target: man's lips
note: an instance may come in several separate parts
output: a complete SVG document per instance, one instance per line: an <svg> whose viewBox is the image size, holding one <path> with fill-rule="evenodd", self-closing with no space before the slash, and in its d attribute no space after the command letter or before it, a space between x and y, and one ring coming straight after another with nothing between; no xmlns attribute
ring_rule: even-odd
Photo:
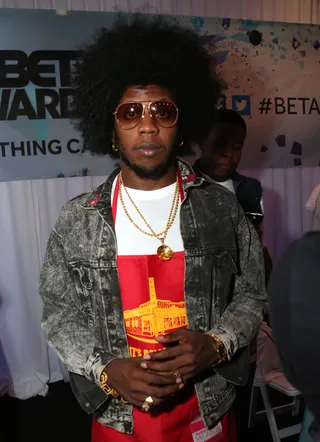
<svg viewBox="0 0 320 442"><path fill-rule="evenodd" d="M221 168L230 169L232 167L231 164L227 163L218 163L217 166Z"/></svg>
<svg viewBox="0 0 320 442"><path fill-rule="evenodd" d="M157 144L149 143L143 143L136 147L135 150L136 150L141 154L146 157L152 157L157 155L161 149L161 146Z"/></svg>

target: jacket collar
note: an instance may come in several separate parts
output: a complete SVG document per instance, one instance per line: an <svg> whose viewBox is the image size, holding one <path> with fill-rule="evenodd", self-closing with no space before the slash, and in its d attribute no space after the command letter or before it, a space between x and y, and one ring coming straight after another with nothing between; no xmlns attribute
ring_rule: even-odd
<svg viewBox="0 0 320 442"><path fill-rule="evenodd" d="M111 207L111 200L112 186L115 179L120 172L120 168L118 168L113 171L105 181L86 195L85 200L81 206L86 209L96 210L100 210L104 207ZM190 187L199 186L203 183L204 179L196 175L192 167L186 162L178 158L177 162L177 166L180 171L183 189L186 195L187 191Z"/></svg>

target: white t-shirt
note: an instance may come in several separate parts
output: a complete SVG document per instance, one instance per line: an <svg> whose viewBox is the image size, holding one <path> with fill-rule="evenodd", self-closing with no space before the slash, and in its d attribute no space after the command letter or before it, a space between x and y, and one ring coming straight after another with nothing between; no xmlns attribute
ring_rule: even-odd
<svg viewBox="0 0 320 442"><path fill-rule="evenodd" d="M156 233L163 231L166 227L173 201L176 185L175 183L160 189L151 191L146 191L127 188L128 193L148 223ZM155 255L161 243L157 238L146 235L138 230L130 221L126 215L122 207L119 196L118 197L117 210L115 228L117 240L117 247L118 255ZM184 250L180 229L180 204L173 224L169 230L165 242L165 244L171 247L175 253ZM145 231L149 232L148 228L134 207L123 189L122 192L124 202L127 210L134 222ZM112 191L112 202L114 194L117 177L113 184Z"/></svg>

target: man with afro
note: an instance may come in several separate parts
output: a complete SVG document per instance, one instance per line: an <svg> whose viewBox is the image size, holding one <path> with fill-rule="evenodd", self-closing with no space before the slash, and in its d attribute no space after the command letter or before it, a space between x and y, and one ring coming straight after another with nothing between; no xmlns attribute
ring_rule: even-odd
<svg viewBox="0 0 320 442"><path fill-rule="evenodd" d="M70 201L63 208L49 239L38 290L44 302L43 325L49 343L69 370L72 389L81 406L93 416L92 442L147 442L237 441L232 409L236 386L246 383L249 357L248 347L259 328L266 305L262 251L257 234L246 219L233 194L222 187L197 178L191 167L180 159L192 142L200 144L207 136L215 121L220 88L211 58L194 32L162 17L134 15L121 16L110 29L103 29L83 50L76 66L73 107L75 122L82 135L85 148L93 153L119 158L120 166L97 188Z"/></svg>

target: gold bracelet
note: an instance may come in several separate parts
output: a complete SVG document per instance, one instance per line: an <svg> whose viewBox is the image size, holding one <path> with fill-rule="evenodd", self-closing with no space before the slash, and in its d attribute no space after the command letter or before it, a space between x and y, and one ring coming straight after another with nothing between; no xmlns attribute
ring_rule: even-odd
<svg viewBox="0 0 320 442"><path fill-rule="evenodd" d="M216 344L216 350L218 357L218 361L213 365L216 366L217 366L225 362L227 362L228 359L227 352L226 348L224 344L219 337L214 334L210 333L208 335L213 338Z"/></svg>
<svg viewBox="0 0 320 442"><path fill-rule="evenodd" d="M108 380L108 376L106 372L104 371L102 371L100 378L101 389L103 390L106 395L111 396L115 398L119 396L118 392L114 389L109 386L107 382Z"/></svg>
<svg viewBox="0 0 320 442"><path fill-rule="evenodd" d="M119 393L114 389L109 386L107 382L108 380L108 376L106 372L104 371L103 371L100 376L100 380L101 388L104 392L106 395L111 396L114 398L118 398L119 397ZM126 404L129 402L125 401L122 397L120 397L121 401Z"/></svg>

